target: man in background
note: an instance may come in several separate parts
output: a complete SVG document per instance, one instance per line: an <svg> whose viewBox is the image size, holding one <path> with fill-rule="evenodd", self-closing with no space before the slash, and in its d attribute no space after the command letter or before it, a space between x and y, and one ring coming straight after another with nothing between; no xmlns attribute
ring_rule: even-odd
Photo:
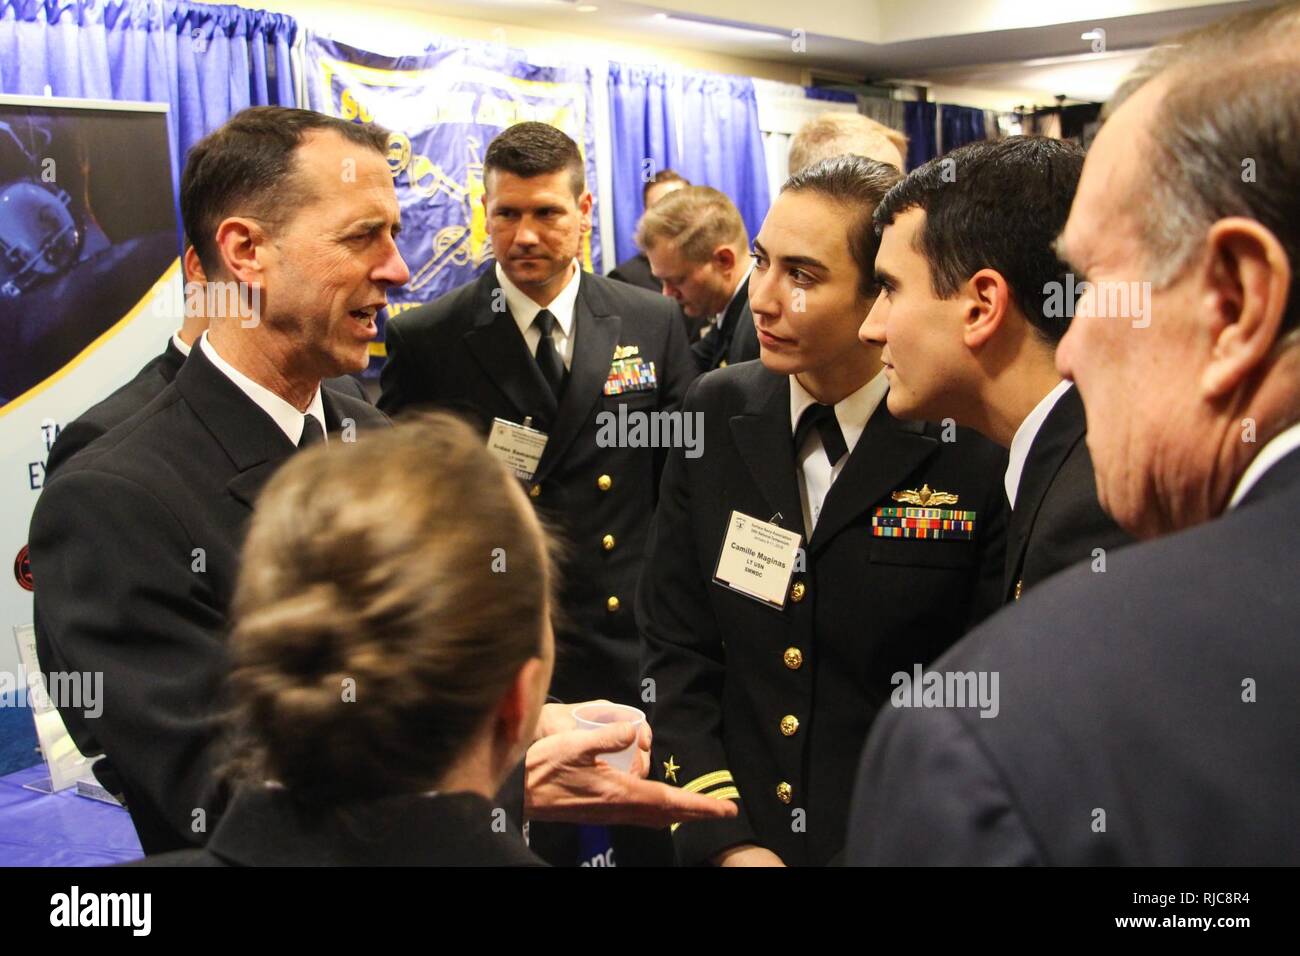
<svg viewBox="0 0 1300 956"><path fill-rule="evenodd" d="M637 254L620 263L608 273L608 277L656 292L661 292L661 285L652 274L651 266L643 251L639 250ZM692 185L689 181L673 170L665 169L657 172L654 177L643 185L643 212L650 209L660 200L674 191Z"/></svg>
<svg viewBox="0 0 1300 956"><path fill-rule="evenodd" d="M791 176L821 160L847 154L858 155L894 166L900 172L905 171L905 158L907 150L907 139L904 134L858 113L846 112L825 112L806 121L791 140L788 162L788 169Z"/></svg>
<svg viewBox="0 0 1300 956"><path fill-rule="evenodd" d="M636 241L650 262L655 278L661 283L664 293L679 303L687 316L704 323L704 333L692 346L700 372L759 357L759 346L749 305L748 280L754 264L742 216L728 197L712 187L692 186L677 190L647 210L638 228Z"/></svg>

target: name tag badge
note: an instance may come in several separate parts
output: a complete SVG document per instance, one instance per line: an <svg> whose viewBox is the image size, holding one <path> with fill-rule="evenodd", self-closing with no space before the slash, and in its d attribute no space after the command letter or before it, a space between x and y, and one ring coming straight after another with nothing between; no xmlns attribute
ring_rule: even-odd
<svg viewBox="0 0 1300 956"><path fill-rule="evenodd" d="M546 433L530 427L531 417L522 425L495 417L488 439L488 449L499 459L522 481L531 481L536 471L549 437Z"/></svg>
<svg viewBox="0 0 1300 956"><path fill-rule="evenodd" d="M714 582L778 609L784 607L801 540L800 534L733 510L714 576Z"/></svg>

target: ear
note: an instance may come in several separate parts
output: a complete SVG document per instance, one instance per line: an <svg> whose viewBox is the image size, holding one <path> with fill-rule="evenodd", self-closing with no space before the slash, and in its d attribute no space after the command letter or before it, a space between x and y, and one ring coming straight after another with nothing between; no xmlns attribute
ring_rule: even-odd
<svg viewBox="0 0 1300 956"><path fill-rule="evenodd" d="M497 724L500 736L506 745L512 749L532 741L537 722L544 699L544 690L541 686L541 670L544 665L542 659L534 656L523 664L497 706Z"/></svg>
<svg viewBox="0 0 1300 956"><path fill-rule="evenodd" d="M240 217L230 217L221 222L217 228L215 237L217 254L225 272L237 282L260 286L264 265L265 248L269 238L261 226L253 220Z"/></svg>
<svg viewBox="0 0 1300 956"><path fill-rule="evenodd" d="M967 299L963 328L963 342L969 350L977 351L993 338L1000 328L1011 306L1010 289L1004 277L995 270L986 268L978 271L968 280L963 292Z"/></svg>
<svg viewBox="0 0 1300 956"><path fill-rule="evenodd" d="M730 246L720 246L713 252L713 260L716 266L724 273L729 273L735 266L737 259L735 251Z"/></svg>
<svg viewBox="0 0 1300 956"><path fill-rule="evenodd" d="M592 218L593 198L590 190L584 190L583 194L579 197L578 204L581 217L581 224L580 229L582 233L590 233L592 226Z"/></svg>
<svg viewBox="0 0 1300 956"><path fill-rule="evenodd" d="M206 276L196 250L194 246L190 245L186 249L182 260L184 277L186 282L202 283L206 281Z"/></svg>
<svg viewBox="0 0 1300 956"><path fill-rule="evenodd" d="M1207 234L1208 255L1201 266L1196 294L1205 304L1214 324L1212 354L1201 375L1201 392L1208 398L1221 398L1233 392L1266 362L1279 336L1292 280L1292 268L1285 250L1272 231L1257 221L1239 216L1216 221Z"/></svg>

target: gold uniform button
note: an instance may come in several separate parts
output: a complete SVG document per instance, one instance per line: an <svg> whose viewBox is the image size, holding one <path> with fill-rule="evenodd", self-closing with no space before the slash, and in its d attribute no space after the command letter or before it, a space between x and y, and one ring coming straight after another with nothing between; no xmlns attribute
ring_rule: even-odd
<svg viewBox="0 0 1300 956"><path fill-rule="evenodd" d="M535 498L539 497L541 493L541 488L540 484L535 484L530 487L529 492L529 497Z"/></svg>
<svg viewBox="0 0 1300 956"><path fill-rule="evenodd" d="M1023 579L1019 579L1015 584L1014 597L1014 601L1019 601L1021 598L1023 587Z"/></svg>
<svg viewBox="0 0 1300 956"><path fill-rule="evenodd" d="M612 613L618 611L620 607L620 602L618 596L610 596L607 600L607 610Z"/></svg>
<svg viewBox="0 0 1300 956"><path fill-rule="evenodd" d="M606 474L598 477L597 482L598 488L602 491L608 491L613 486L612 478Z"/></svg>
<svg viewBox="0 0 1300 956"><path fill-rule="evenodd" d="M807 589L805 584L801 581L794 583L791 589L790 596L792 601L796 603L800 602L804 598Z"/></svg>
<svg viewBox="0 0 1300 956"><path fill-rule="evenodd" d="M776 797L784 804L789 804L792 800L792 787L786 782L780 782L776 788Z"/></svg>
<svg viewBox="0 0 1300 956"><path fill-rule="evenodd" d="M615 546L616 542L614 536L611 534L605 534L602 539L602 548L607 551L612 550Z"/></svg>
<svg viewBox="0 0 1300 956"><path fill-rule="evenodd" d="M780 725L781 733L786 737L792 736L797 732L799 725L798 719L793 715L786 715L781 720Z"/></svg>
<svg viewBox="0 0 1300 956"><path fill-rule="evenodd" d="M803 656L801 650L795 647L788 647L783 654L783 660L786 667L792 670L796 670L800 668L803 662Z"/></svg>

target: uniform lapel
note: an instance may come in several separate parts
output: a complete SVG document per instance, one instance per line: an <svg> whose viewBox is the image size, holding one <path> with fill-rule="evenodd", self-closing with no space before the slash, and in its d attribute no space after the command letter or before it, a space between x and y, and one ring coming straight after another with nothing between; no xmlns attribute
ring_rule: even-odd
<svg viewBox="0 0 1300 956"><path fill-rule="evenodd" d="M592 409L601 395L608 377L621 329L621 317L610 312L594 291L587 274L582 273L574 313L572 353L568 379L535 479L542 481L562 458L592 415Z"/></svg>
<svg viewBox="0 0 1300 956"><path fill-rule="evenodd" d="M1015 505L1009 521L1004 579L1004 594L1010 598L1020 574L1030 535L1038 512L1052 483L1068 455L1086 433L1086 419L1083 405L1076 388L1071 387L1062 394L1042 424L1030 447L1022 469Z"/></svg>
<svg viewBox="0 0 1300 956"><path fill-rule="evenodd" d="M827 494L809 546L810 554L816 553L861 514L901 485L903 481L938 450L939 440L925 434L924 423L898 420L888 412L886 400L882 399L869 421L847 462Z"/></svg>
<svg viewBox="0 0 1300 956"><path fill-rule="evenodd" d="M556 419L557 403L533 356L529 352L513 316L505 306L504 296L496 294L500 287L494 269L490 268L478 281L473 305L474 325L464 336L465 343L488 379L498 387L515 407L520 416L533 416L540 426L547 426ZM493 311L494 301L500 301L501 311Z"/></svg>
<svg viewBox="0 0 1300 956"><path fill-rule="evenodd" d="M234 498L251 508L258 492L281 462L294 451L295 447L276 423L228 378L208 360L198 342L177 374L174 383L190 407L230 458L235 474L227 484L227 489Z"/></svg>
<svg viewBox="0 0 1300 956"><path fill-rule="evenodd" d="M769 514L751 516L764 520L770 520L784 528L804 532L790 419L789 378L765 372L763 391L754 396L744 412L729 419L732 436L739 453L770 509Z"/></svg>

